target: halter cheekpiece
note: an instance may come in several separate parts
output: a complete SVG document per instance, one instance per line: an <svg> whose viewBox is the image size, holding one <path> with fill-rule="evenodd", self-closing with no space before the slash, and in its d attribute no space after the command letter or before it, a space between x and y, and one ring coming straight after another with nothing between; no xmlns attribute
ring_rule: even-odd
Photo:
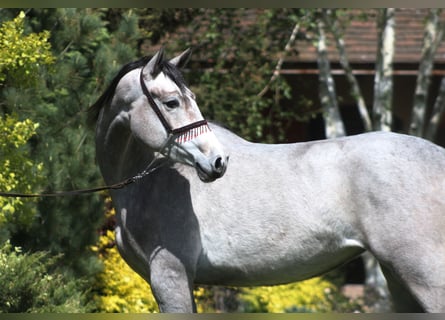
<svg viewBox="0 0 445 320"><path fill-rule="evenodd" d="M204 133L211 131L210 127L205 119L197 121L179 128L173 129L170 125L167 120L164 116L148 90L145 84L143 76L143 68L140 73L140 83L142 90L148 101L150 105L158 117L168 134L176 136L175 141L178 143L184 143L193 139Z"/></svg>

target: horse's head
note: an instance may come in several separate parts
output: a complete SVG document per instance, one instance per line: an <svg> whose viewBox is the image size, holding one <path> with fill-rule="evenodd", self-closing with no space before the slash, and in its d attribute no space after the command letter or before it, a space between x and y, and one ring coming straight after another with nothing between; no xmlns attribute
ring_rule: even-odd
<svg viewBox="0 0 445 320"><path fill-rule="evenodd" d="M180 55L170 60L164 60L164 54L162 48L142 69L134 70L131 78L123 79L116 89L116 94L126 101L128 106L127 117L133 136L140 140L148 147L156 151L160 151L172 160L195 167L199 177L202 181L209 182L223 176L226 170L228 158L219 142L203 117L196 103L194 94L186 85L179 70L187 61L190 55L190 50L187 50Z"/></svg>

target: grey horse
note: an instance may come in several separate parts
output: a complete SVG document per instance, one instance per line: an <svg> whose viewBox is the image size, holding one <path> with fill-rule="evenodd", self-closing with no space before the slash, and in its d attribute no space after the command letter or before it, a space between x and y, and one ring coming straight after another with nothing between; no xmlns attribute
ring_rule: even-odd
<svg viewBox="0 0 445 320"><path fill-rule="evenodd" d="M197 106L193 93L187 88L179 71L188 58L189 50L170 60L165 60L162 49L153 56L124 66L106 91L92 107L92 113L97 120L96 143L98 163L106 183L111 184L138 174L150 163L160 167L148 176L111 194L117 213L116 239L120 252L129 265L149 282L161 312L192 312L196 310L192 291L194 284L249 286L281 284L305 279L323 274L368 250L380 261L397 311L445 312L445 150L420 138L391 133L372 133L337 139L305 143L267 145L247 142L221 126L205 122Z"/></svg>

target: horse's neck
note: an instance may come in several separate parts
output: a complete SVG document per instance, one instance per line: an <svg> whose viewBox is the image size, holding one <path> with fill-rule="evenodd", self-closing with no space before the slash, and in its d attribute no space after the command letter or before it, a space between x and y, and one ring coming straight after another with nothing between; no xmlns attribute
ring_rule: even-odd
<svg viewBox="0 0 445 320"><path fill-rule="evenodd" d="M122 124L116 123L112 123L109 125L104 125L98 128L96 139L96 156L104 178L107 184L120 182L137 174L144 170L154 157L154 153L144 146L133 136L129 130L124 128Z"/></svg>

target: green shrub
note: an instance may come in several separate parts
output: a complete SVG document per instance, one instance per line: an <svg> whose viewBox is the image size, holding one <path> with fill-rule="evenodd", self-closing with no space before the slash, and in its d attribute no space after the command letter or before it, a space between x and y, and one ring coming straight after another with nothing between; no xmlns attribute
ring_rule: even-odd
<svg viewBox="0 0 445 320"><path fill-rule="evenodd" d="M38 252L30 254L22 253L20 248L12 246L9 241L0 248L0 312L30 312L34 313L53 312L86 312L90 311L88 304L86 295L82 291L83 281L69 278L56 268L57 264L63 257L50 257L46 252Z"/></svg>
<svg viewBox="0 0 445 320"><path fill-rule="evenodd" d="M25 35L25 13L21 12L14 20L5 22L0 27L0 83L5 81L9 75L13 81L20 82L24 85L31 85L39 80L38 71L41 66L47 65L51 65L55 59L51 53L51 47L48 40L50 35L49 31L44 31L38 34L34 33Z"/></svg>
<svg viewBox="0 0 445 320"><path fill-rule="evenodd" d="M34 135L38 125L30 120L19 121L16 115L8 115L4 117L0 113L0 190L10 192L21 192L32 193L37 186L43 181L42 168L44 166L40 163L35 163L31 158L27 142ZM32 223L36 213L35 200L15 197L0 197L0 244L4 243L18 228L26 230Z"/></svg>

